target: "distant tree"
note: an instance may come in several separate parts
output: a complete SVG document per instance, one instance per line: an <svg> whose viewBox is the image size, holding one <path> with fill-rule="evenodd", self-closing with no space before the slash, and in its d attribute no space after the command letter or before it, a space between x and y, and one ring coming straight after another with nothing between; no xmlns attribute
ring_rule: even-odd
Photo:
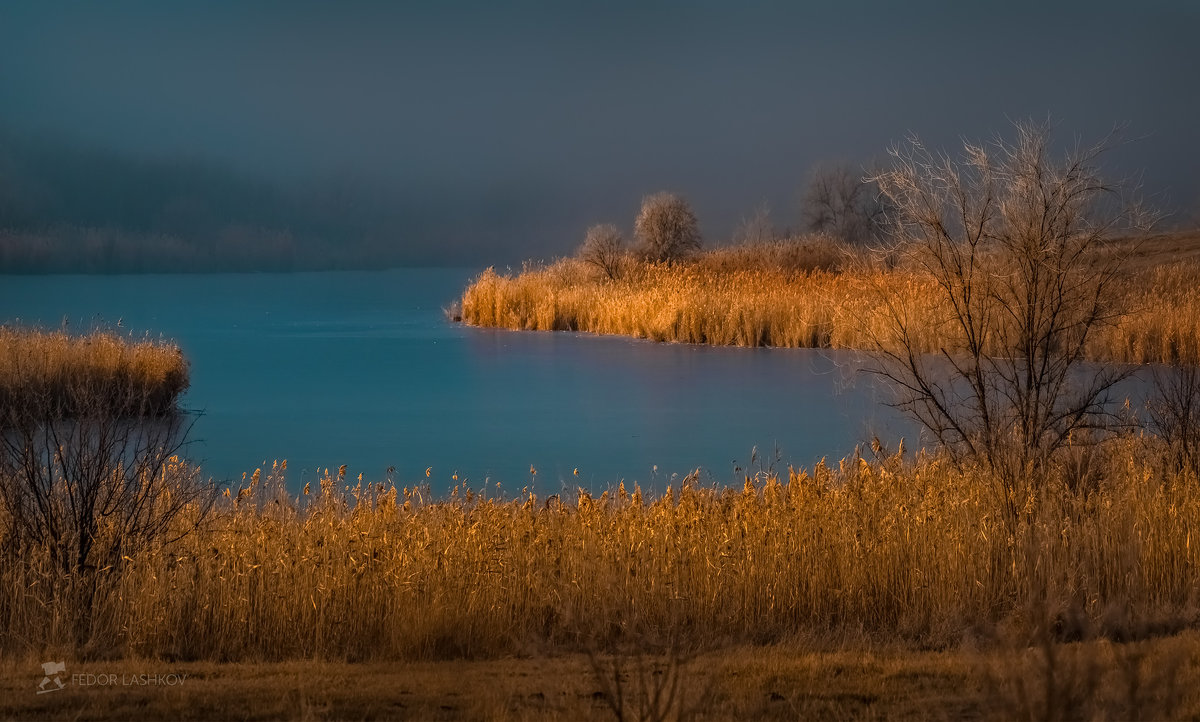
<svg viewBox="0 0 1200 722"><path fill-rule="evenodd" d="M749 216L743 218L735 234L734 239L737 243L746 244L765 243L776 239L775 230L771 223L770 216L770 207L768 203L764 202L757 206Z"/></svg>
<svg viewBox="0 0 1200 722"><path fill-rule="evenodd" d="M818 166L813 172L801 198L802 222L805 230L833 235L850 244L857 245L879 240L885 225L887 196L879 192L878 184L844 164Z"/></svg>
<svg viewBox="0 0 1200 722"><path fill-rule="evenodd" d="M619 280L626 255L625 240L619 229L610 224L598 224L588 229L585 239L578 253L578 257L587 264L594 267L611 280Z"/></svg>
<svg viewBox="0 0 1200 722"><path fill-rule="evenodd" d="M702 244L698 222L688 202L679 196L664 191L644 198L634 226L639 255L651 261L673 261L699 250Z"/></svg>

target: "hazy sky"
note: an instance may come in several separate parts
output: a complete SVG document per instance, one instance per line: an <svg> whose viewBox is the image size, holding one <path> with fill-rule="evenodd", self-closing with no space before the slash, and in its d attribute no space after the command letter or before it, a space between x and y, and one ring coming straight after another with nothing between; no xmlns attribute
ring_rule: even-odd
<svg viewBox="0 0 1200 722"><path fill-rule="evenodd" d="M267 178L300 182L340 176L369 181L398 194L415 189L546 193L546 202L569 205L580 226L605 219L628 226L642 194L664 188L691 197L710 235L727 234L741 215L769 200L776 224L796 223L796 194L813 163L830 160L868 161L911 132L940 147L1006 130L1010 119L1052 116L1064 137L1096 138L1115 123L1127 123L1136 143L1113 154L1114 172L1144 171L1147 190L1166 193L1167 203L1192 208L1199 202L1200 4L1191 0L1122 2L852 2L807 3L607 2L584 7L576 3L154 2L59 3L7 1L0 10L0 126L141 155L199 158Z"/></svg>

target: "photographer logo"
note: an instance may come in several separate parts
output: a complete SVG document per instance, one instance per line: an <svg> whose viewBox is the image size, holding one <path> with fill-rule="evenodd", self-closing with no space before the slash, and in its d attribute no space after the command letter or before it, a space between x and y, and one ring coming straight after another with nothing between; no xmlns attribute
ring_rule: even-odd
<svg viewBox="0 0 1200 722"><path fill-rule="evenodd" d="M66 686L62 679L62 675L66 672L65 662L45 662L41 665L43 670L44 676L37 688L37 694L42 694L52 692L61 691Z"/></svg>

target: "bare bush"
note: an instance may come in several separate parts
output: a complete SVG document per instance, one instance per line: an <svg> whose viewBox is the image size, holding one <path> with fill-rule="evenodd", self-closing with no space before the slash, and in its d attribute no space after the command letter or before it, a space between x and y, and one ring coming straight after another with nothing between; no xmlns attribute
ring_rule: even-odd
<svg viewBox="0 0 1200 722"><path fill-rule="evenodd" d="M847 244L860 245L880 240L886 226L887 196L880 193L875 181L843 164L817 166L801 196L802 222L806 231L834 235Z"/></svg>
<svg viewBox="0 0 1200 722"><path fill-rule="evenodd" d="M687 201L681 197L670 193L660 192L644 198L634 228L640 255L650 261L665 262L677 260L701 249L702 242L697 219Z"/></svg>
<svg viewBox="0 0 1200 722"><path fill-rule="evenodd" d="M1188 472L1195 478L1200 478L1200 368L1193 363L1179 366L1154 369L1152 377L1153 394L1147 404L1150 430L1166 443L1168 472L1174 474Z"/></svg>
<svg viewBox="0 0 1200 722"><path fill-rule="evenodd" d="M606 660L590 652L588 656L594 679L600 687L600 692L614 718L620 722L683 722L697 717L711 702L711 686L699 688L689 676L691 659L679 653L675 646L663 658L647 657L637 652L628 655L617 654Z"/></svg>
<svg viewBox="0 0 1200 722"><path fill-rule="evenodd" d="M607 279L616 280L621 277L626 258L625 240L619 229L610 224L599 224L589 228L578 254L579 259L602 272Z"/></svg>
<svg viewBox="0 0 1200 722"><path fill-rule="evenodd" d="M892 233L904 261L935 279L942 302L919 323L889 297L880 298L892 316L891 335L876 341L877 371L892 382L899 393L898 406L914 416L955 458L971 458L997 473L1010 513L1018 510L1017 487L1067 444L1100 434L1112 427L1114 387L1129 374L1117 366L1084 367L1088 338L1123 314L1115 290L1122 253L1104 252L1117 234L1136 225L1137 216L1115 187L1102 180L1096 164L1111 143L1111 136L1094 146L1073 150L1060 163L1051 158L1049 126L1026 123L1016 125L1016 140L980 145L966 142L962 161L930 152L916 139L892 151L894 167L872 178L895 209ZM939 340L939 353L923 356L924 335L933 330Z"/></svg>
<svg viewBox="0 0 1200 722"><path fill-rule="evenodd" d="M165 541L176 530L173 525L194 504L206 509L215 497L213 485L179 467L176 456L184 445L189 421L178 405L178 396L187 388L186 367L181 360L159 381L138 371L134 347L113 336L97 335L73 341L78 345L97 344L111 353L93 355L86 365L69 365L47 355L59 347L44 342L46 335L11 336L14 345L31 344L33 352L23 353L10 347L4 358L5 377L0 385L0 524L0 552L8 563L32 563L53 575L45 586L78 615L75 642L82 644L90 637L90 611L100 590L102 573L112 573L149 544ZM160 355L179 354L177 349L163 348Z"/></svg>

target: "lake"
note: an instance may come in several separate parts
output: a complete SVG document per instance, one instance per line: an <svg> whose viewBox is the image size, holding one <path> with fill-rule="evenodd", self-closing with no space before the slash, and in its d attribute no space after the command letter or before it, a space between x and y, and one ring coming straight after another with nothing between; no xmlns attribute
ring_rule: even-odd
<svg viewBox="0 0 1200 722"><path fill-rule="evenodd" d="M915 428L899 419L865 377L854 373L853 355L819 350L727 348L662 344L618 337L480 329L447 322L442 309L454 302L477 271L470 269L402 269L385 271L263 274L80 276L0 276L0 319L82 330L101 325L178 341L190 361L192 384L184 403L198 413L187 454L213 476L227 480L287 458L289 486L298 488L321 468L347 464L349 477L383 480L391 466L397 483L430 482L437 492L453 486L452 475L476 488L501 482L510 493L530 484L543 494L578 485L600 490L623 479L659 491L675 476L702 467L704 482L737 483L744 471L838 459L875 435L893 445L901 434L915 439Z"/></svg>

